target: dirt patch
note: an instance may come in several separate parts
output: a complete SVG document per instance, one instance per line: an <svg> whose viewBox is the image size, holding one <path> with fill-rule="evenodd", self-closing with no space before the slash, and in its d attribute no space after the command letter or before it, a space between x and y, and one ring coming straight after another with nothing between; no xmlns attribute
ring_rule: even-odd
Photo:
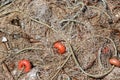
<svg viewBox="0 0 120 80"><path fill-rule="evenodd" d="M111 65L109 62L109 58L115 57L120 58L119 51L120 53L120 4L119 0L107 0L109 1L103 0L24 0L24 2L21 0L1 0L0 3L0 61L1 62L0 69L0 80L119 80L120 73L118 72L119 68ZM24 70L27 64L25 62L23 69L19 71L18 67L19 61L24 59L30 61L31 66L31 70L27 74ZM59 45L56 50L53 46L55 42L59 42L65 46ZM63 50L63 47L65 47L65 53L61 54L57 50Z"/></svg>

